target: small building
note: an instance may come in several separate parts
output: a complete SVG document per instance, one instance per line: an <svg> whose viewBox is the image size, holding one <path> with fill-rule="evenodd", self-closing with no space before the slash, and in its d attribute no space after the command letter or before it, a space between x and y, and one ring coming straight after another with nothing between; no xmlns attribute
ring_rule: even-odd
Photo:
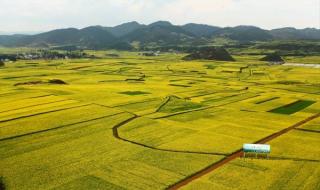
<svg viewBox="0 0 320 190"><path fill-rule="evenodd" d="M243 147L244 158L245 157L247 156L245 155L254 154L256 158L257 158L259 154L262 154L267 156L268 159L269 157L269 155L271 151L271 146L266 144L244 144Z"/></svg>

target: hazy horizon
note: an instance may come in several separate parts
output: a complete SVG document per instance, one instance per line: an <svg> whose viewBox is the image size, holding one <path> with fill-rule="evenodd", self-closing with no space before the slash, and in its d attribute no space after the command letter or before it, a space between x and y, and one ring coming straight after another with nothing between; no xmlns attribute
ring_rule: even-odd
<svg viewBox="0 0 320 190"><path fill-rule="evenodd" d="M166 0L117 0L116 2L109 0L80 0L76 1L66 0L45 1L37 0L1 0L2 7L6 7L0 12L0 16L7 19L0 19L0 34L27 33L37 33L62 28L82 28L94 25L109 26L113 26L132 21L136 21L142 24L149 24L161 20L168 21L176 25L183 25L189 23L205 24L222 27L244 25L251 25L266 29L271 29L287 27L294 27L299 29L306 28L320 28L320 2L317 0L271 0L267 1L245 0L174 0L170 1Z"/></svg>
<svg viewBox="0 0 320 190"><path fill-rule="evenodd" d="M156 22L161 21L163 20L159 20L149 23L143 23L136 21L129 21L124 23L120 23L117 25L112 26L96 25L90 25L82 27L71 27L53 28L48 30L38 31L0 31L0 35L13 35L17 34L28 35L33 35L42 33L54 30L71 28L75 28L80 29L92 26L97 26L110 27L114 27L123 24L131 22L137 22L140 24L148 25L153 23ZM268 30L278 29L281 28L292 27L298 29L302 29L311 28L320 29L318 28L312 27L298 28L291 26L287 26L275 28L267 29L259 26L253 25L241 25L243 24L232 26L222 26L212 25L204 23L184 23L187 24L201 24L213 26L224 28L222 27L227 27L246 26L253 26ZM178 25L169 21L167 21L174 25ZM184 25L183 23L182 25Z"/></svg>

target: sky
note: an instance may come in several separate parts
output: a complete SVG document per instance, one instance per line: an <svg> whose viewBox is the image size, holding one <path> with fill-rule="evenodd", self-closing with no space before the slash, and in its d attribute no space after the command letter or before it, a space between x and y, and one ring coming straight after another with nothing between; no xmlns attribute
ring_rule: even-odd
<svg viewBox="0 0 320 190"><path fill-rule="evenodd" d="M112 26L131 21L138 21L139 23L148 24L160 20L167 20L174 24L180 25L188 23L199 23L220 26L254 25L266 29L271 29L283 27L289 27L304 28L309 27L320 28L320 0L0 0L0 31L5 33L16 32L36 32L52 30L53 29L74 27L81 28L93 25Z"/></svg>

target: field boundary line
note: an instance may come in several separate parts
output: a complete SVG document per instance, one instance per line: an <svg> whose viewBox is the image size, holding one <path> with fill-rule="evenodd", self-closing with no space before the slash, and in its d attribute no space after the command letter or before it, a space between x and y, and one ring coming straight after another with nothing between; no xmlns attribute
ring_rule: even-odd
<svg viewBox="0 0 320 190"><path fill-rule="evenodd" d="M129 105L137 104L141 103L145 103L155 101L159 99L157 98L152 98L142 101L133 102L125 103L116 105L108 106L111 108L116 108Z"/></svg>
<svg viewBox="0 0 320 190"><path fill-rule="evenodd" d="M167 96L166 98L165 96L165 99L159 106L155 111L156 112L152 112L154 113L158 112L171 100L171 96Z"/></svg>
<svg viewBox="0 0 320 190"><path fill-rule="evenodd" d="M269 160L282 160L297 161L312 162L320 162L320 160L309 159L297 158L291 157L293 158L287 157L269 157Z"/></svg>
<svg viewBox="0 0 320 190"><path fill-rule="evenodd" d="M46 95L42 95L27 97L19 99L20 100L34 99L44 97L53 96L57 96L53 94L44 94ZM11 96L5 95L6 96L1 95L0 94L0 98L9 97ZM14 92L10 93L8 94L17 94Z"/></svg>
<svg viewBox="0 0 320 190"><path fill-rule="evenodd" d="M91 105L92 104L85 104L83 105L77 106L66 108L65 108L54 110L49 111L45 112L38 113L29 115L27 115L15 118L8 119L4 120L0 120L0 123L3 123L16 120L26 118L35 116L42 115L46 114L51 113L62 111L68 110L71 109L83 107Z"/></svg>
<svg viewBox="0 0 320 190"><path fill-rule="evenodd" d="M260 101L254 103L257 104L257 105L266 103L280 98L281 97L273 97L271 98L270 98Z"/></svg>
<svg viewBox="0 0 320 190"><path fill-rule="evenodd" d="M37 104L36 105L32 105L19 108L9 110L1 111L0 110L0 114L3 113L9 112L11 111L15 111L28 108L36 107L38 106L51 104L56 103L67 101L73 101L70 99L64 99L62 100L49 102Z"/></svg>
<svg viewBox="0 0 320 190"><path fill-rule="evenodd" d="M177 150L166 149L153 147L145 144L140 143L124 138L119 135L119 133L118 129L123 126L136 119L141 118L142 117L134 114L132 114L134 115L130 118L116 125L112 128L113 134L114 137L119 140L130 143L136 145L141 146L145 148L151 149L159 151L170 152L179 153L192 154L211 155L223 156L227 156L229 154L224 153L206 152L189 151Z"/></svg>
<svg viewBox="0 0 320 190"><path fill-rule="evenodd" d="M320 90L319 92L310 92L296 91L290 89L280 88L267 87L263 87L266 88L273 89L286 91L291 92L305 94L319 95L320 94Z"/></svg>
<svg viewBox="0 0 320 190"><path fill-rule="evenodd" d="M221 167L235 159L242 156L243 155L243 151L244 150L240 149L231 154L217 162L216 162L197 172L187 177L168 187L167 190L176 190L192 182L193 181L202 177ZM318 113L299 122L289 127L272 134L266 137L255 142L256 143L263 144L272 140L296 128L310 121L319 117L320 117L320 113Z"/></svg>
<svg viewBox="0 0 320 190"><path fill-rule="evenodd" d="M100 117L87 120L73 123L60 126L52 128L42 130L28 133L15 136L5 138L1 139L0 138L0 142L3 141L9 140L26 136L31 135L42 133L46 132L63 128L68 127L75 126L73 125L81 124L93 121L110 117L118 115L125 113L127 112L120 112L118 113L117 113L110 115Z"/></svg>
<svg viewBox="0 0 320 190"><path fill-rule="evenodd" d="M237 100L230 102L218 105L214 105L200 108L188 110L174 113L163 116L161 116L153 118L154 119L162 119L178 115L185 114L187 113L200 111L207 110L207 109L219 107L242 101L253 98L260 96L261 95L257 95L243 99L239 100Z"/></svg>
<svg viewBox="0 0 320 190"><path fill-rule="evenodd" d="M295 130L301 131L304 132L316 133L320 133L320 131L308 129L296 128Z"/></svg>
<svg viewBox="0 0 320 190"><path fill-rule="evenodd" d="M214 94L221 93L227 93L229 92L234 93L238 93L243 91L247 91L247 89L245 88L237 90L235 90L229 89L231 90L223 90L207 93L198 95L190 96L185 97L188 99L200 97ZM232 97L230 96L225 96L228 97ZM245 94L244 92L243 94Z"/></svg>

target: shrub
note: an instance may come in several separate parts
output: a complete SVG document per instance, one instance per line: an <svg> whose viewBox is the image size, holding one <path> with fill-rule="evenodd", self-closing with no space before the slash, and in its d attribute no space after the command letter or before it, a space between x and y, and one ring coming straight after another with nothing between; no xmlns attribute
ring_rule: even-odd
<svg viewBox="0 0 320 190"><path fill-rule="evenodd" d="M193 53L184 57L183 60L192 60L201 59L210 60L227 61L235 61L235 60L224 48L212 47L203 47Z"/></svg>

